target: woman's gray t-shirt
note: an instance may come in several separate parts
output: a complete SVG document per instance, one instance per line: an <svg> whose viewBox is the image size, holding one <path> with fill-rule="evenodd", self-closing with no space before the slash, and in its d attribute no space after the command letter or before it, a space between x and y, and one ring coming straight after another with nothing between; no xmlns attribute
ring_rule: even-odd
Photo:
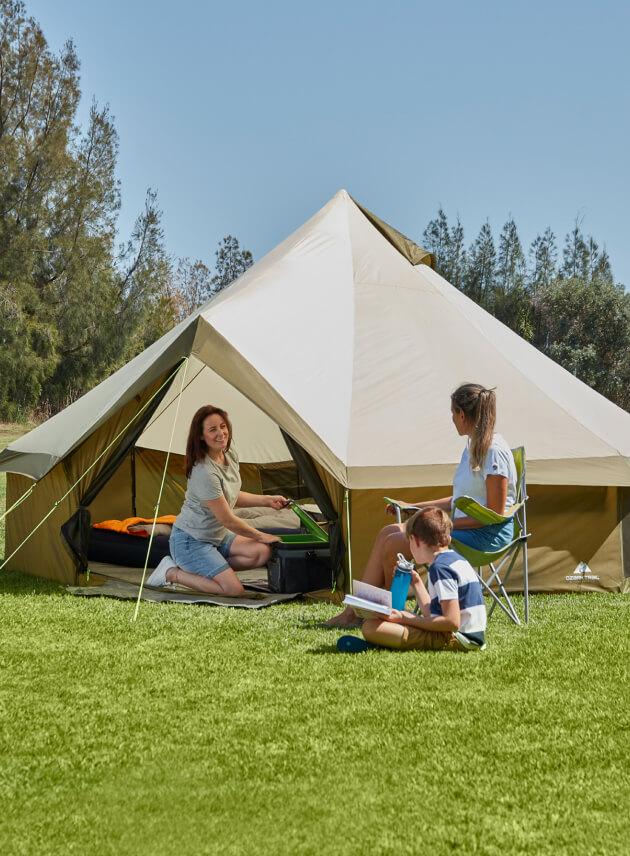
<svg viewBox="0 0 630 856"><path fill-rule="evenodd" d="M180 513L173 522L175 526L199 540L219 545L229 533L227 529L217 520L206 504L207 500L214 500L224 496L231 509L235 506L242 484L240 475L238 456L232 447L225 455L225 465L218 464L208 456L202 461L195 464L188 479L185 499Z"/></svg>

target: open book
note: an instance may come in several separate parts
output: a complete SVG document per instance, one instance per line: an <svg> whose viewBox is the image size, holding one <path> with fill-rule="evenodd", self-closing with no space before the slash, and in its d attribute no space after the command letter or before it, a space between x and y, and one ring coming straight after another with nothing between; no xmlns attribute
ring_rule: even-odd
<svg viewBox="0 0 630 856"><path fill-rule="evenodd" d="M352 607L355 612L362 618L372 618L385 616L389 616L392 611L392 599L390 591L359 581L354 580L352 585L353 593L345 596L343 603L348 606Z"/></svg>

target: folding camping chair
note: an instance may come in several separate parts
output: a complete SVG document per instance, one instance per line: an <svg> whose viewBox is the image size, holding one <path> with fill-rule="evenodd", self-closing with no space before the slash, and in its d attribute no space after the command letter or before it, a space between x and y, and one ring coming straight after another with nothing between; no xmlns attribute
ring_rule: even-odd
<svg viewBox="0 0 630 856"><path fill-rule="evenodd" d="M455 501L454 506L469 516L487 525L503 523L514 518L514 536L511 542L499 550L491 553L484 553L462 544L454 537L450 544L476 569L480 582L493 601L489 611L489 617L497 604L516 625L522 624L506 589L506 585L519 554L523 553L523 574L524 620L526 624L529 619L529 597L527 540L529 536L526 526L526 503L528 498L526 490L526 462L524 446L512 450L517 473L516 502L505 517L481 505L470 497L462 496ZM386 500L395 507L397 520L401 523L401 510L414 511L414 506L400 505L394 500ZM483 568L489 568L489 572L484 579Z"/></svg>

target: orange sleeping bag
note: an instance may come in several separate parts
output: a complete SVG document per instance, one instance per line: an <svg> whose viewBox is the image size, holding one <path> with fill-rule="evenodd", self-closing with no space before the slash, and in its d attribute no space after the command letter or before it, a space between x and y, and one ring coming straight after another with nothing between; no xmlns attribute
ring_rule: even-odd
<svg viewBox="0 0 630 856"><path fill-rule="evenodd" d="M115 532L143 537L149 537L154 519L156 524L165 524L172 526L176 518L176 515L165 515L155 518L149 518L133 517L122 520L108 520L98 523L93 524L93 528L109 530ZM140 524L146 524L146 528L139 525ZM130 527L134 527L131 532Z"/></svg>

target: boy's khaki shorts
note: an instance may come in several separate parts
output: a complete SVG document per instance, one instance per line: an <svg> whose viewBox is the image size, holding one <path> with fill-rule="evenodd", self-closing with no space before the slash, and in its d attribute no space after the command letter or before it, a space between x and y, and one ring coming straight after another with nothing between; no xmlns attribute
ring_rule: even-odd
<svg viewBox="0 0 630 856"><path fill-rule="evenodd" d="M414 649L423 650L446 650L465 651L466 649L461 645L452 632L431 632L418 628L411 627L404 625L402 627L403 632L399 638L388 640L388 647L394 647L398 650L410 650Z"/></svg>

